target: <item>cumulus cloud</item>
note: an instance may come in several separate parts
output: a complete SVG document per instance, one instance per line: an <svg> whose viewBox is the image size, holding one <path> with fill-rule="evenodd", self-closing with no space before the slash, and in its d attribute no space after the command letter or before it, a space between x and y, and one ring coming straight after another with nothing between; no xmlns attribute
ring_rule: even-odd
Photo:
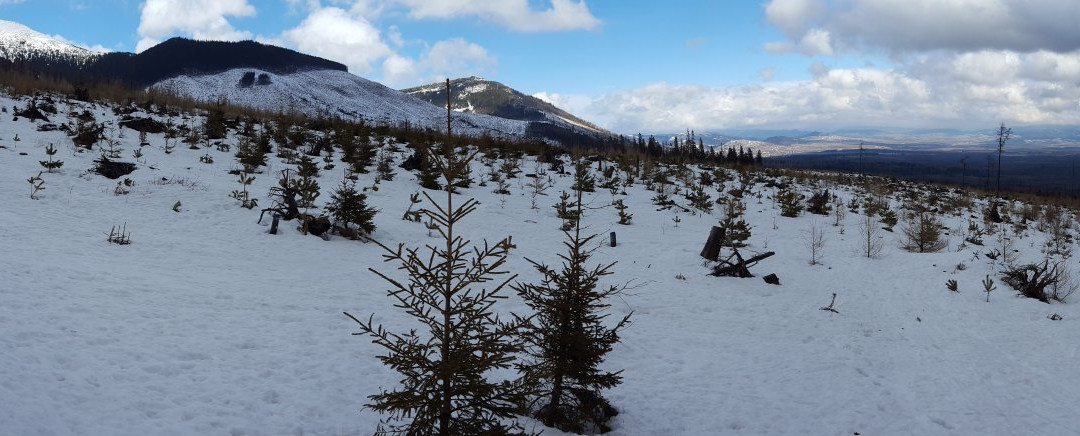
<svg viewBox="0 0 1080 436"><path fill-rule="evenodd" d="M478 69L483 70L493 65L497 62L483 47L469 42L462 38L457 38L438 42L423 56L422 61L426 67L440 78L453 77L474 74Z"/></svg>
<svg viewBox="0 0 1080 436"><path fill-rule="evenodd" d="M1022 52L1047 51L1061 53L1080 50L1080 34L1077 30L1077 18L1080 14L1080 2L1052 0L851 0L828 2L809 0L772 0L764 6L767 21L787 36L787 41L770 43L770 47L801 47L814 42L806 39L817 33L819 42L821 35L829 35L834 47L842 47L847 50L884 50L895 53L940 50L960 51L1003 50Z"/></svg>
<svg viewBox="0 0 1080 436"><path fill-rule="evenodd" d="M474 16L518 32L542 32L576 30L590 30L598 28L601 24L600 20L593 16L584 0L550 0L550 7L538 10L531 8L529 0L392 0L408 9L408 17L415 19L447 19Z"/></svg>
<svg viewBox="0 0 1080 436"><path fill-rule="evenodd" d="M1043 53L1015 57L1011 52L991 51L972 56L953 59L952 63L928 62L934 69L920 65L907 70L893 70L874 68L827 68L822 64L812 80L718 88L660 83L629 90L616 91L580 104L579 115L615 131L630 133L641 131L679 131L683 129L764 128L804 128L821 129L848 127L976 127L1001 122L1024 124L1080 124L1080 70L1080 54L1065 56ZM1072 75L1073 81L1044 81L1031 76L1032 70L1043 76ZM971 75L970 68L982 68L990 64L997 64L987 76ZM1058 67L1049 73L1037 63L1051 63Z"/></svg>
<svg viewBox="0 0 1080 436"><path fill-rule="evenodd" d="M448 39L423 47L415 57L405 55L398 51L416 42L407 42L397 26L390 26L384 34L376 25L366 19L355 6L347 10L336 6L325 7L317 2L306 2L310 9L307 16L297 27L284 31L280 36L259 38L264 42L290 47L306 53L343 63L352 73L380 81L389 86L396 87L411 86L448 77L481 74L487 71L498 62L481 46L461 38ZM296 0L299 5L303 0Z"/></svg>
<svg viewBox="0 0 1080 436"><path fill-rule="evenodd" d="M252 33L235 29L229 21L227 17L248 17L256 15L256 9L246 0L146 0L141 7L141 16L138 32L140 38L135 51L140 52L159 43L163 39L178 33L198 39L219 40L236 40L251 39Z"/></svg>
<svg viewBox="0 0 1080 436"><path fill-rule="evenodd" d="M815 0L771 0L763 6L766 18L786 39L766 43L763 48L769 53L796 53L808 56L888 56L890 67L831 68L818 59L809 67L812 79L798 82L773 83L751 88L697 89L703 96L678 105L684 90L663 86L627 92L643 92L656 102L629 103L618 95L608 96L606 103L622 109L612 112L612 123L632 124L636 107L648 104L674 104L665 123L708 120L714 126L749 126L762 125L811 127L848 126L946 127L983 125L1000 121L1020 123L1080 124L1080 34L1076 26L1080 2L1048 0L839 0L827 2ZM684 112L698 114L691 121Z"/></svg>
<svg viewBox="0 0 1080 436"><path fill-rule="evenodd" d="M281 37L283 43L302 52L344 63L355 74L363 75L373 71L375 63L393 54L389 46L383 41L379 30L364 18L335 7L314 9L296 28L285 31Z"/></svg>

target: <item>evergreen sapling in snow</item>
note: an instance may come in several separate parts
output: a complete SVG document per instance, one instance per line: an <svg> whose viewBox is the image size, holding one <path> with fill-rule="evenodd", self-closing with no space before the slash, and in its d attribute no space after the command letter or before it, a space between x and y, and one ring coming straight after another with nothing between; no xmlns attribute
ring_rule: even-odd
<svg viewBox="0 0 1080 436"><path fill-rule="evenodd" d="M355 225L357 229L365 235L374 232L375 226L373 220L375 215L378 211L366 204L367 196L355 190L355 183L345 178L331 195L330 200L325 207L326 211L340 229L340 233L354 233L351 224Z"/></svg>
<svg viewBox="0 0 1080 436"><path fill-rule="evenodd" d="M458 224L479 205L475 198L455 205L452 186L457 177L454 159L445 149L445 156L430 156L445 182L445 200L441 205L424 193L431 207L422 211L433 223L444 244L428 246L424 253L420 248L388 247L378 243L386 252L384 260L397 263L407 275L405 280L395 279L374 269L368 269L391 284L388 294L400 308L422 325L423 329L397 333L389 331L369 318L365 321L345 313L361 327L358 335L368 336L386 352L378 359L402 375L401 386L369 396L368 409L389 414L389 420L381 423L377 433L420 435L458 435L503 434L523 431L512 419L520 414L523 401L520 387L516 382L492 380L494 371L511 367L520 348L517 339L520 321L504 322L493 311L494 303L503 298L502 291L515 276L500 281L510 245L507 240L494 245L473 246L458 233ZM468 164L472 154L463 160Z"/></svg>
<svg viewBox="0 0 1080 436"><path fill-rule="evenodd" d="M53 169L58 169L62 167L64 163L63 161L53 160L53 156L57 153L57 149L52 145L54 144L50 144L46 147L45 152L47 156L47 160L43 161L39 161L40 165L45 168L48 173L52 173Z"/></svg>
<svg viewBox="0 0 1080 436"><path fill-rule="evenodd" d="M513 287L535 313L525 324L521 335L526 347L527 359L517 366L531 392L528 411L545 425L569 432L605 432L610 430L607 421L618 412L600 393L621 383L620 371L611 372L600 369L606 355L620 339L618 334L629 322L629 313L611 326L606 325L608 300L625 288L620 286L598 287L600 278L610 275L614 263L589 268L587 264L595 249L590 247L596 235L583 236L580 220L575 220L572 231L565 231L567 253L559 256L563 263L561 271L532 260L528 260L543 277L538 284L517 283ZM578 216L582 215L581 190L574 207Z"/></svg>

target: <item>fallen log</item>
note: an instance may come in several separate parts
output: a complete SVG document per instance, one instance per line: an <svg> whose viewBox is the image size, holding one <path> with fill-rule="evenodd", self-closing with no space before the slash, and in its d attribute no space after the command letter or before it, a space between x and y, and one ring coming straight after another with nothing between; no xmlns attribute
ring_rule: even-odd
<svg viewBox="0 0 1080 436"><path fill-rule="evenodd" d="M749 271L749 268L761 261L776 254L773 252L768 252L756 255L748 259L743 259L737 249L734 249L733 257L737 260L731 263L731 257L714 267L712 275L717 276L738 277L743 278L754 277Z"/></svg>

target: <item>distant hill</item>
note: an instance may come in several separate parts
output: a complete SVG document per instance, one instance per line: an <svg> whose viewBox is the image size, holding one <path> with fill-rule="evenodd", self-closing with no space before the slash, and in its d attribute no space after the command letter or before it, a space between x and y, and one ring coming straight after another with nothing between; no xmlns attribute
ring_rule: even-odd
<svg viewBox="0 0 1080 436"><path fill-rule="evenodd" d="M488 115L509 119L534 122L546 122L561 130L578 131L582 133L611 137L611 133L595 125L542 100L522 93L501 83L473 76L451 80L451 108L455 111ZM436 83L407 89L403 92L445 109L446 104L445 83Z"/></svg>
<svg viewBox="0 0 1080 436"><path fill-rule="evenodd" d="M283 48L251 41L232 42L214 41L198 41L182 38L173 38L135 55L128 53L112 53L104 56L88 69L89 74L96 77L122 78L123 82L138 86L148 86L162 80L182 75L215 74L238 68L250 68L280 74L287 74L301 71L320 70L347 71L346 65Z"/></svg>
<svg viewBox="0 0 1080 436"><path fill-rule="evenodd" d="M208 102L225 100L233 104L275 112L291 112L353 120L361 119L374 124L407 125L445 130L446 117L445 110L378 83L367 80L344 71L327 69L299 71L280 73L252 68L238 68L218 73L182 75L169 78L153 84L152 88ZM530 123L477 114L453 113L453 129L460 134L522 137L527 135Z"/></svg>

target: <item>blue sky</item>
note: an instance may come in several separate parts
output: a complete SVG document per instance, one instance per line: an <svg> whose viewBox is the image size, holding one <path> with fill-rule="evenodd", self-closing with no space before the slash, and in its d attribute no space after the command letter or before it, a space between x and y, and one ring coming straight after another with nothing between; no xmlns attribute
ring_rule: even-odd
<svg viewBox="0 0 1080 436"><path fill-rule="evenodd" d="M0 0L0 17L89 47L137 52L173 35L212 39L255 39L343 62L356 74L399 88L451 77L480 75L539 96L617 131L746 128L946 127L994 126L1000 121L1025 124L1080 124L1080 3L1045 0L784 0L752 1L688 0L668 2L633 0Z"/></svg>

